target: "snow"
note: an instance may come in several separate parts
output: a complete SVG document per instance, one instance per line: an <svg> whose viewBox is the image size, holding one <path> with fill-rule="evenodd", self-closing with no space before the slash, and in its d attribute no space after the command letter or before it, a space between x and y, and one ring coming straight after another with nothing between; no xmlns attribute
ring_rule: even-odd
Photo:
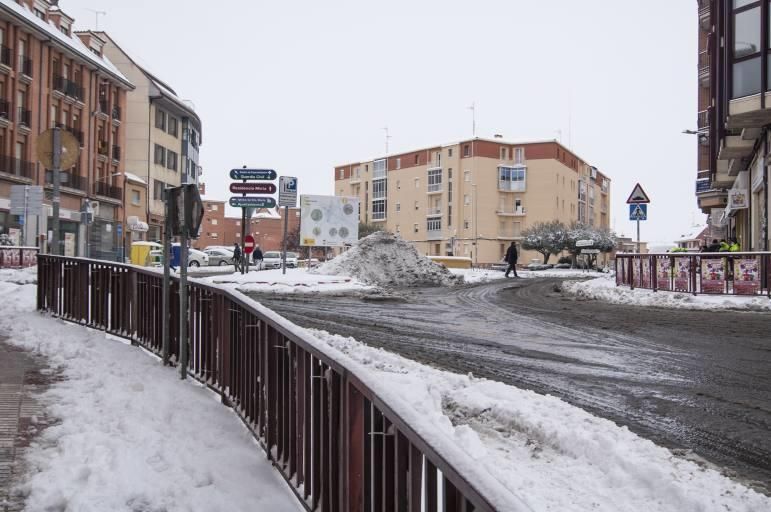
<svg viewBox="0 0 771 512"><path fill-rule="evenodd" d="M230 289L235 289L245 293L299 294L312 293L331 293L335 294L348 293L371 292L376 291L376 287L368 285L350 277L310 273L305 269L287 269L285 276L280 268L271 270L251 271L246 274L235 273L204 278L199 279L205 283L224 285ZM223 269L233 269L233 267L219 267Z"/></svg>
<svg viewBox="0 0 771 512"><path fill-rule="evenodd" d="M146 185L147 183L145 180L136 175L132 173L126 172L124 172L125 177L127 180Z"/></svg>
<svg viewBox="0 0 771 512"><path fill-rule="evenodd" d="M694 225L685 233L678 239L678 242L685 242L697 240L701 233L706 229L707 225Z"/></svg>
<svg viewBox="0 0 771 512"><path fill-rule="evenodd" d="M14 492L26 496L26 511L201 511L302 511L300 504L239 419L208 389L192 381L180 382L177 373L140 349L91 330L39 315L35 309L35 286L12 284L26 278L27 271L17 271L16 277L1 273L0 292L6 300L0 322L0 332L9 337L9 342L44 355L60 377L40 396L48 415L58 420L35 437L24 458L29 471Z"/></svg>
<svg viewBox="0 0 771 512"><path fill-rule="evenodd" d="M681 309L714 310L771 311L771 300L766 296L694 295L680 292L660 291L655 292L645 289L629 289L628 287L616 286L614 277L606 275L600 279L563 283L562 290L581 298L601 300L613 303Z"/></svg>
<svg viewBox="0 0 771 512"><path fill-rule="evenodd" d="M352 276L365 283L388 287L395 286L399 287L429 285L449 286L460 282L457 276L444 267L419 254L413 245L398 235L380 231L372 234L358 241L347 251L311 271L321 274Z"/></svg>

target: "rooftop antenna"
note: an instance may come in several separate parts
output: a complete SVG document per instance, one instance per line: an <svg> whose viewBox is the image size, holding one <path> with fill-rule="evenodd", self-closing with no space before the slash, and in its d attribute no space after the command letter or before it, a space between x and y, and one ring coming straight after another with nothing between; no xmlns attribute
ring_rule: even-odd
<svg viewBox="0 0 771 512"><path fill-rule="evenodd" d="M468 109L472 111L472 136L475 137L475 102L472 102L471 106L467 107Z"/></svg>
<svg viewBox="0 0 771 512"><path fill-rule="evenodd" d="M389 135L389 131L388 127L384 127L383 129L385 133L385 152L386 156L388 155L389 151L389 139L392 137Z"/></svg>
<svg viewBox="0 0 771 512"><path fill-rule="evenodd" d="M84 8L87 10L95 14L95 31L99 31L99 16L102 15L106 16L107 12L106 11L96 10L88 8Z"/></svg>

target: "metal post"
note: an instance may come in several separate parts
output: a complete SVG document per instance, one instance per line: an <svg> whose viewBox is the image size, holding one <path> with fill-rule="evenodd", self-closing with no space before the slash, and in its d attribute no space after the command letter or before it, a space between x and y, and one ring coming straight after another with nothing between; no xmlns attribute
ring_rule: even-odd
<svg viewBox="0 0 771 512"><path fill-rule="evenodd" d="M186 379L188 360L188 338L187 334L188 320L188 301L187 278L188 254L188 240L187 225L184 225L180 243L180 279L179 283L180 305L179 332L180 375L180 379ZM187 189L183 187L183 194L187 195Z"/></svg>
<svg viewBox="0 0 771 512"><path fill-rule="evenodd" d="M282 274L286 275L286 259L287 241L288 223L288 219L289 207L285 205L284 210L284 233L283 244L282 265L283 269Z"/></svg>
<svg viewBox="0 0 771 512"><path fill-rule="evenodd" d="M245 272L244 257L245 251L244 243L246 235L247 210L244 206L242 209L242 219L241 242L241 261L239 262L241 269L242 276ZM243 179L241 183L247 183L247 179ZM242 193L242 197L246 197L246 193ZM247 167L245 164L243 167L245 170Z"/></svg>
<svg viewBox="0 0 771 512"><path fill-rule="evenodd" d="M636 221L637 233L637 253L640 254L640 221L639 216Z"/></svg>
<svg viewBox="0 0 771 512"><path fill-rule="evenodd" d="M26 245L26 234L28 227L28 203L29 189L29 185L25 185L24 212L24 222L22 226L21 233L21 245L24 246Z"/></svg>
<svg viewBox="0 0 771 512"><path fill-rule="evenodd" d="M52 203L53 207L52 220L52 230L51 253L55 255L60 255L59 244L59 237L60 223L59 219L60 197L60 178L61 144L61 132L59 127L53 128L53 190Z"/></svg>
<svg viewBox="0 0 771 512"><path fill-rule="evenodd" d="M169 208L170 196L169 189L164 189L163 193L164 201L164 221L163 244L163 256L162 258L164 269L162 285L162 356L164 365L169 365L169 303L170 281L171 237L171 231L170 206Z"/></svg>

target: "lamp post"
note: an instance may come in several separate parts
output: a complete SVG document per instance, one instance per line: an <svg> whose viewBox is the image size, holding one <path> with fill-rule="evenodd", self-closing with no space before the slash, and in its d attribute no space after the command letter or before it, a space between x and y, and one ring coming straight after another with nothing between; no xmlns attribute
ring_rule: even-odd
<svg viewBox="0 0 771 512"><path fill-rule="evenodd" d="M478 218L477 213L477 185L474 183L472 183L473 199L473 215L474 237L474 266L478 268L478 256L479 252L478 239L478 226L477 222Z"/></svg>

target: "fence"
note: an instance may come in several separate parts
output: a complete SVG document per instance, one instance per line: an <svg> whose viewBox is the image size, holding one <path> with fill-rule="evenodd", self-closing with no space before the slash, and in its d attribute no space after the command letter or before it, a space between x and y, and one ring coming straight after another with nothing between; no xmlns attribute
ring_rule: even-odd
<svg viewBox="0 0 771 512"><path fill-rule="evenodd" d="M643 288L655 291L670 291L697 294L738 295L768 295L771 299L771 252L734 252L730 253L676 253L654 254L616 254L615 266L617 286L628 286L632 288Z"/></svg>
<svg viewBox="0 0 771 512"><path fill-rule="evenodd" d="M220 394L223 402L231 406L247 425L307 511L428 511L443 510L453 512L513 510L486 497L471 483L474 471L473 461L465 460L456 467L440 454L354 373L324 353L322 349L280 321L279 317L236 293L200 283L189 283L189 373ZM161 318L162 274L136 267L102 261L42 255L38 259L38 308L61 318L126 338L160 355L163 321L168 320L172 360L177 360L179 342L179 303L171 300L169 319ZM178 283L172 280L170 297L177 297Z"/></svg>
<svg viewBox="0 0 771 512"><path fill-rule="evenodd" d="M38 252L38 248L34 247L4 246L0 246L0 268L18 268L34 266L36 263L36 256Z"/></svg>

